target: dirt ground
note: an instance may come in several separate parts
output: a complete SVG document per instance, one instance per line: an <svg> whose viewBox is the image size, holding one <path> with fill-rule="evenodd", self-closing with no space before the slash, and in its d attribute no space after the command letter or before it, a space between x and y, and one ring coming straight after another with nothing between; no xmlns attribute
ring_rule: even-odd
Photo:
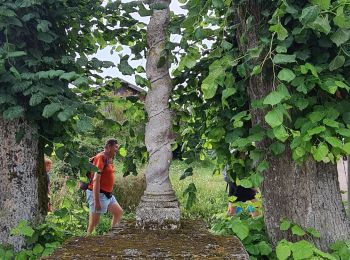
<svg viewBox="0 0 350 260"><path fill-rule="evenodd" d="M242 260L249 259L248 255L240 241L236 238L232 236L228 237L211 235L207 230L207 228L201 221L182 221L180 230L143 230L135 228L135 222L123 222L120 227L103 236L73 238L69 240L51 256L44 259L230 259Z"/></svg>

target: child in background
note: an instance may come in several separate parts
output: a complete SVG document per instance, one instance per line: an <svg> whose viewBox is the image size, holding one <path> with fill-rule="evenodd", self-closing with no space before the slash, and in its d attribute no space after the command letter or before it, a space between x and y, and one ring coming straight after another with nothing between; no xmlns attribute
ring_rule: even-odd
<svg viewBox="0 0 350 260"><path fill-rule="evenodd" d="M50 176L49 174L52 168L52 162L49 158L45 157L44 161L45 173L47 175L48 191L48 201L49 199L48 206L48 212L52 212L53 210L52 203L51 205L50 198Z"/></svg>

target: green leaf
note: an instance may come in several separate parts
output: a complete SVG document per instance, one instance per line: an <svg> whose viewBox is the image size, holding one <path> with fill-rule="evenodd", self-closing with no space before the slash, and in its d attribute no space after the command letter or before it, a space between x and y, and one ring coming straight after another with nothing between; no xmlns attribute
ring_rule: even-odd
<svg viewBox="0 0 350 260"><path fill-rule="evenodd" d="M342 55L337 55L331 62L329 65L329 69L330 71L334 71L334 70L338 69L344 65L345 61L345 57Z"/></svg>
<svg viewBox="0 0 350 260"><path fill-rule="evenodd" d="M304 240L292 244L291 248L293 253L293 259L297 260L302 259L306 259L310 258L313 254L313 246L308 242Z"/></svg>
<svg viewBox="0 0 350 260"><path fill-rule="evenodd" d="M231 88L226 88L222 93L222 104L223 106L226 105L228 106L228 104L226 100L227 100L227 98L233 95L237 92L237 89L235 88L229 87Z"/></svg>
<svg viewBox="0 0 350 260"><path fill-rule="evenodd" d="M287 140L289 136L283 125L279 125L281 126L278 126L274 128L273 127L273 132L276 138L282 142L285 142Z"/></svg>
<svg viewBox="0 0 350 260"><path fill-rule="evenodd" d="M343 147L342 143L338 138L334 137L325 137L324 139L330 144L334 147L342 148Z"/></svg>
<svg viewBox="0 0 350 260"><path fill-rule="evenodd" d="M307 25L315 21L319 14L321 10L319 6L315 5L314 6L310 6L303 9L302 12L302 13L299 19L304 25Z"/></svg>
<svg viewBox="0 0 350 260"><path fill-rule="evenodd" d="M312 136L313 135L318 134L326 130L327 129L323 126L320 126L310 129L307 131L308 135Z"/></svg>
<svg viewBox="0 0 350 260"><path fill-rule="evenodd" d="M43 253L44 247L39 244L36 244L34 248L33 247L33 251L34 255L39 256L41 256L42 251Z"/></svg>
<svg viewBox="0 0 350 260"><path fill-rule="evenodd" d="M345 144L344 143L343 149L346 153L348 156L350 153L350 142Z"/></svg>
<svg viewBox="0 0 350 260"><path fill-rule="evenodd" d="M40 104L45 98L45 96L40 92L33 94L30 99L29 101L29 105L32 106L36 106Z"/></svg>
<svg viewBox="0 0 350 260"><path fill-rule="evenodd" d="M320 162L324 160L328 153L329 152L328 147L326 144L322 143L320 143L318 147L315 149L312 148L311 152L312 154L314 159L318 162Z"/></svg>
<svg viewBox="0 0 350 260"><path fill-rule="evenodd" d="M127 155L127 150L123 147L121 147L118 152L119 152L119 153L122 157L126 157Z"/></svg>
<svg viewBox="0 0 350 260"><path fill-rule="evenodd" d="M27 237L29 237L33 236L34 232L34 230L29 226L25 220L20 220L16 227L11 230L11 234L14 235L18 236L19 235L23 235Z"/></svg>
<svg viewBox="0 0 350 260"><path fill-rule="evenodd" d="M298 147L294 150L293 151L292 156L293 160L298 160L304 156L306 152L304 148L300 147Z"/></svg>
<svg viewBox="0 0 350 260"><path fill-rule="evenodd" d="M288 31L284 28L282 24L279 23L271 26L270 26L269 30L272 32L276 32L277 34L277 36L278 40L283 41L288 37Z"/></svg>
<svg viewBox="0 0 350 260"><path fill-rule="evenodd" d="M270 148L274 155L278 155L283 153L285 150L285 145L282 143L278 142L274 142L270 147Z"/></svg>
<svg viewBox="0 0 350 260"><path fill-rule="evenodd" d="M179 179L180 180L182 180L188 177L193 175L193 169L194 168L190 167L186 169L182 174Z"/></svg>
<svg viewBox="0 0 350 260"><path fill-rule="evenodd" d="M75 79L79 76L77 73L72 71L73 72L69 72L61 74L59 78L60 80L64 80L71 81Z"/></svg>
<svg viewBox="0 0 350 260"><path fill-rule="evenodd" d="M196 195L197 191L196 187L194 183L190 183L186 189L185 189L183 193L184 195L188 194L188 196L186 204L186 209L190 209L194 204L196 200Z"/></svg>
<svg viewBox="0 0 350 260"><path fill-rule="evenodd" d="M280 225L280 230L283 231L287 231L291 226L291 222L288 220L284 219L284 221L283 219Z"/></svg>
<svg viewBox="0 0 350 260"><path fill-rule="evenodd" d="M288 69L282 69L278 74L278 78L283 81L290 82L296 77L296 76L292 70Z"/></svg>
<svg viewBox="0 0 350 260"><path fill-rule="evenodd" d="M215 79L209 75L202 83L201 88L203 92L205 100L206 99L210 99L214 97L216 93L218 85L217 84L215 81Z"/></svg>
<svg viewBox="0 0 350 260"><path fill-rule="evenodd" d="M73 108L65 108L63 111L59 112L57 116L60 121L63 122L67 121L67 120L73 116L75 111L74 110Z"/></svg>
<svg viewBox="0 0 350 260"><path fill-rule="evenodd" d="M291 250L289 245L287 241L285 240L283 240L279 242L276 248L276 254L278 259L280 260L284 260L288 259L291 254ZM283 242L284 241L286 242Z"/></svg>
<svg viewBox="0 0 350 260"><path fill-rule="evenodd" d="M57 112L60 110L61 110L61 104L59 103L53 103L46 105L44 108L42 115L43 117L48 118L52 116Z"/></svg>
<svg viewBox="0 0 350 260"><path fill-rule="evenodd" d="M17 69L15 68L17 67L11 66L10 71L11 73L12 71L12 73L16 78L20 79L21 77L21 76Z"/></svg>
<svg viewBox="0 0 350 260"><path fill-rule="evenodd" d="M306 233L308 233L314 237L316 238L320 238L321 237L320 233L315 229L313 228L309 228L305 230L308 232Z"/></svg>
<svg viewBox="0 0 350 260"><path fill-rule="evenodd" d="M286 97L284 93L278 91L274 91L264 98L263 104L268 105L273 105L271 106L278 104Z"/></svg>
<svg viewBox="0 0 350 260"><path fill-rule="evenodd" d="M350 129L342 128L335 131L337 132L337 133L341 135L346 137L350 137Z"/></svg>
<svg viewBox="0 0 350 260"><path fill-rule="evenodd" d="M239 220L240 221L236 220L231 223L231 228L233 232L237 235L240 240L244 240L249 234L249 229L248 225Z"/></svg>
<svg viewBox="0 0 350 260"><path fill-rule="evenodd" d="M345 43L349 41L350 37L350 30L348 29L339 29L334 33L332 34L331 39L338 47Z"/></svg>
<svg viewBox="0 0 350 260"><path fill-rule="evenodd" d="M331 0L311 0L311 2L313 5L317 5L321 7L322 10L327 10L329 9Z"/></svg>
<svg viewBox="0 0 350 260"><path fill-rule="evenodd" d="M257 173L258 174L254 174L250 176L250 179L252 183L253 187L260 187L261 183L262 183L263 179L262 175Z"/></svg>
<svg viewBox="0 0 350 260"><path fill-rule="evenodd" d="M345 15L344 12L344 6L339 6L337 9L336 15L333 19L334 24L338 26L339 28L348 29L350 28L350 21L349 16Z"/></svg>
<svg viewBox="0 0 350 260"><path fill-rule="evenodd" d="M304 230L302 229L297 225L293 225L291 229L292 233L295 235L300 236L304 236L306 234Z"/></svg>
<svg viewBox="0 0 350 260"><path fill-rule="evenodd" d="M327 35L331 31L331 27L328 19L328 15L327 15L323 17L317 17L315 21L313 22L312 27L314 29L321 32L325 33Z"/></svg>
<svg viewBox="0 0 350 260"><path fill-rule="evenodd" d="M240 181L239 185L245 188L252 188L253 186L253 185L250 179L246 178L241 180Z"/></svg>
<svg viewBox="0 0 350 260"><path fill-rule="evenodd" d="M324 124L331 127L335 128L339 128L339 123L333 120L327 118L326 117L323 121Z"/></svg>
<svg viewBox="0 0 350 260"><path fill-rule="evenodd" d="M295 54L291 55L285 54L278 54L280 53L276 54L273 58L273 63L276 64L283 64L292 63L296 62L296 56Z"/></svg>
<svg viewBox="0 0 350 260"><path fill-rule="evenodd" d="M123 57L118 65L118 68L120 72L124 75L130 75L134 74L134 69L130 66L128 62L128 57L130 56L126 55L128 56Z"/></svg>
<svg viewBox="0 0 350 260"><path fill-rule="evenodd" d="M8 108L4 111L3 112L3 117L6 119L14 119L22 117L24 113L24 108L20 106L13 106Z"/></svg>
<svg viewBox="0 0 350 260"><path fill-rule="evenodd" d="M251 75L252 76L260 74L262 71L262 69L260 65L256 65L253 69Z"/></svg>
<svg viewBox="0 0 350 260"><path fill-rule="evenodd" d="M223 8L224 7L224 3L223 0L212 0L212 3L215 8Z"/></svg>
<svg viewBox="0 0 350 260"><path fill-rule="evenodd" d="M7 58L14 58L24 56L28 54L24 51L16 51L14 52L8 52L7 54Z"/></svg>
<svg viewBox="0 0 350 260"><path fill-rule="evenodd" d="M264 241L260 241L257 245L259 249L261 255L263 255L268 256L272 251L272 247Z"/></svg>
<svg viewBox="0 0 350 260"><path fill-rule="evenodd" d="M258 166L256 170L257 172L261 173L268 169L269 167L269 163L265 160L261 162Z"/></svg>
<svg viewBox="0 0 350 260"><path fill-rule="evenodd" d="M52 35L52 34L41 32L40 31L37 35L38 40L42 41L46 43L51 43L57 38Z"/></svg>
<svg viewBox="0 0 350 260"><path fill-rule="evenodd" d="M278 106L271 111L267 113L265 117L265 121L273 128L274 128L281 125L283 122L283 109L279 106Z"/></svg>
<svg viewBox="0 0 350 260"><path fill-rule="evenodd" d="M49 26L50 28L52 24L50 24L52 23L46 20L40 20L40 21L37 26L37 30L40 32L43 32L44 33L49 31Z"/></svg>

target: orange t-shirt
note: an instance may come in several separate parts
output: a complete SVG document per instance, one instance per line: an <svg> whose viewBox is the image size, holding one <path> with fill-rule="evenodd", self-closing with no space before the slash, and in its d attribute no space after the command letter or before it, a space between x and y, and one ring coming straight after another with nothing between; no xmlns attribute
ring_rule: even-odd
<svg viewBox="0 0 350 260"><path fill-rule="evenodd" d="M98 153L95 157L93 161L93 165L96 166L101 174L100 185L100 190L106 192L112 192L115 178L114 175L115 170L114 169L113 162L112 158L107 161L108 165L106 167L105 165L106 161L105 157L103 153ZM93 188L93 182L91 182L88 187L88 188L92 190ZM93 172L91 176L93 179Z"/></svg>

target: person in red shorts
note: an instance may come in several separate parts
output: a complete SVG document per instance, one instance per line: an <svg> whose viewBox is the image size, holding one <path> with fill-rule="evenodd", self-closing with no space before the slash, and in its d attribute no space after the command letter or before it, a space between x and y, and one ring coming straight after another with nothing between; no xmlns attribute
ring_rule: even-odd
<svg viewBox="0 0 350 260"><path fill-rule="evenodd" d="M108 211L113 215L111 226L114 227L118 224L122 217L123 211L121 207L112 193L114 184L115 176L114 177L115 172L113 162L113 158L117 152L119 147L116 139L110 139L106 142L105 147L103 152L97 154L92 160L93 165L98 168L98 172L92 173L91 180L86 191L87 199L89 206L90 210L89 219L89 223L87 233L91 234L99 222L100 218L100 214L106 213Z"/></svg>

